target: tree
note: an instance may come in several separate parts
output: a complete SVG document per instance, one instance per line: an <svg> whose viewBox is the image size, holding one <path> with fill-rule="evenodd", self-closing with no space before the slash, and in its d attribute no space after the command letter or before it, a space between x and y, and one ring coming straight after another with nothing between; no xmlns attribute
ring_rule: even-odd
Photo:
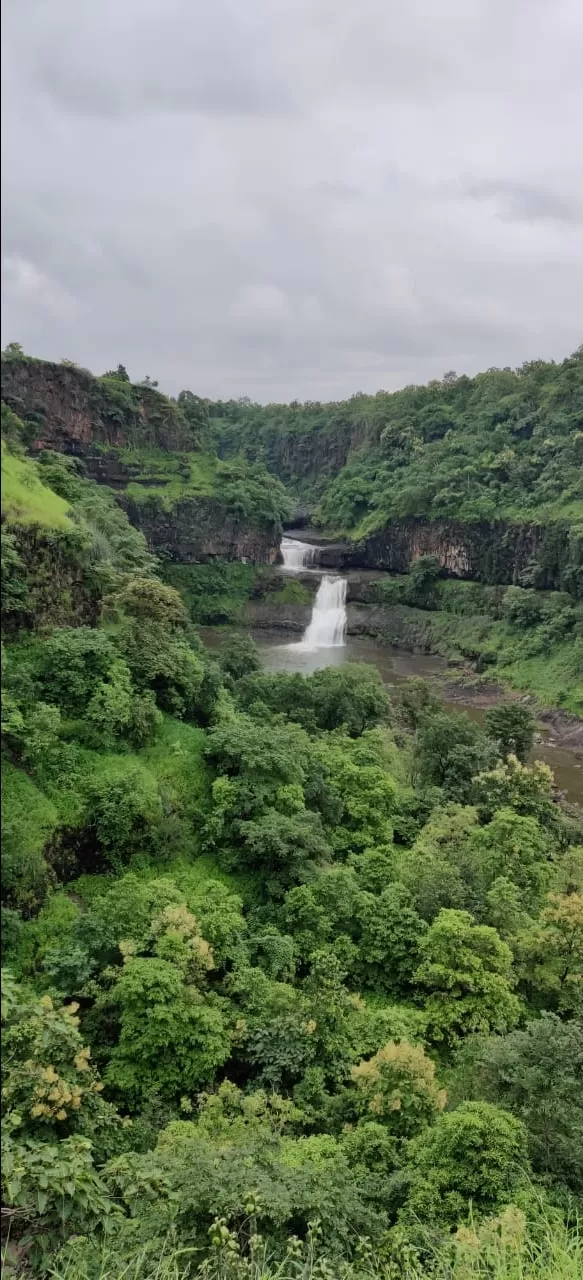
<svg viewBox="0 0 583 1280"><path fill-rule="evenodd" d="M398 1042L390 1041L371 1058L362 1061L352 1069L351 1077L360 1095L359 1107L362 1114L382 1122L397 1136L408 1138L433 1121L445 1106L446 1092L438 1086L435 1076L435 1065L420 1047L411 1045L406 1041Z"/></svg>
<svg viewBox="0 0 583 1280"><path fill-rule="evenodd" d="M21 344L16 342L9 342L2 351L2 358L8 360L22 360L26 359L25 353Z"/></svg>
<svg viewBox="0 0 583 1280"><path fill-rule="evenodd" d="M250 674L261 670L261 661L259 649L250 635L243 633L230 636L222 645L219 657L219 664L224 674L235 682Z"/></svg>
<svg viewBox="0 0 583 1280"><path fill-rule="evenodd" d="M514 754L522 763L526 759L533 745L534 739L535 719L528 707L518 703L510 703L488 709L485 718L485 728L489 737L495 741L503 758Z"/></svg>
<svg viewBox="0 0 583 1280"><path fill-rule="evenodd" d="M267 889L278 896L282 895L285 888L313 872L315 866L329 858L331 852L323 831L319 815L306 810L287 814L275 809L269 809L252 820L241 821L236 824L236 833L240 841L240 863L263 872Z"/></svg>
<svg viewBox="0 0 583 1280"><path fill-rule="evenodd" d="M441 564L438 558L432 555L421 555L412 561L409 572L411 584L411 597L418 603L426 605L434 593L435 585L442 572Z"/></svg>
<svg viewBox="0 0 583 1280"><path fill-rule="evenodd" d="M512 992L512 953L493 928L477 924L468 912L443 909L420 941L421 962L414 976L414 982L429 992L425 1005L429 1035L436 1041L453 1041L464 1034L508 1029L517 1023L520 1012L520 1002Z"/></svg>
<svg viewBox="0 0 583 1280"><path fill-rule="evenodd" d="M102 376L105 378L112 378L122 382L129 383L130 381L129 375L126 368L121 364L119 364L116 369L106 371Z"/></svg>
<svg viewBox="0 0 583 1280"><path fill-rule="evenodd" d="M115 663L119 661L114 644L104 632L88 627L56 628L44 643L40 652L39 675L46 700L54 703L73 714L83 713L96 690L107 679Z"/></svg>
<svg viewBox="0 0 583 1280"><path fill-rule="evenodd" d="M426 925L414 909L412 896L403 884L396 882L387 886L380 894L361 893L356 909L359 928L357 971L367 987L388 992L394 995L407 993L418 961L420 944Z"/></svg>
<svg viewBox="0 0 583 1280"><path fill-rule="evenodd" d="M553 776L549 767L541 761L536 760L532 766L522 764L515 755L510 755L505 762L490 770L477 774L472 786L472 798L479 807L484 818L489 819L498 810L511 807L518 813L537 818L541 824L552 829L557 823L556 807L553 801Z"/></svg>
<svg viewBox="0 0 583 1280"><path fill-rule="evenodd" d="M492 746L479 727L463 714L440 712L423 719L417 734L415 745L415 763L421 784L442 787L447 797L467 803L472 792L472 779L492 763L494 754Z"/></svg>
<svg viewBox="0 0 583 1280"><path fill-rule="evenodd" d="M172 948L172 959L129 956L109 998L119 1007L120 1033L105 1074L106 1082L129 1104L135 1106L156 1090L163 1099L177 1100L181 1095L196 1091L213 1080L217 1069L230 1057L231 1041L223 1004L218 998L204 998L197 987L185 981L181 953L176 964L176 949Z"/></svg>
<svg viewBox="0 0 583 1280"><path fill-rule="evenodd" d="M103 850L111 866L127 860L132 853L154 848L159 837L163 815L161 799L155 777L137 762L126 764L113 763L96 774L86 788L86 825Z"/></svg>
<svg viewBox="0 0 583 1280"><path fill-rule="evenodd" d="M430 1128L413 1140L409 1152L413 1165L412 1187L405 1207L401 1214L402 1221L413 1225L415 1218L429 1225L437 1223L454 1227L466 1218L470 1208L480 1216L494 1212L512 1200L513 1195L525 1182L528 1169L526 1131L521 1121L510 1113L486 1102L466 1102L453 1111L443 1113Z"/></svg>
<svg viewBox="0 0 583 1280"><path fill-rule="evenodd" d="M478 1060L477 1075L478 1084L486 1097L510 1110L524 1122L528 1135L529 1155L535 1171L550 1175L567 1184L577 1195L583 1191L583 1097L581 1086L583 1079L583 1024L577 1020L563 1022L555 1014L543 1012L540 1018L528 1022L524 1029L486 1041Z"/></svg>
<svg viewBox="0 0 583 1280"><path fill-rule="evenodd" d="M583 1010L583 894L574 892L565 894L548 894L547 904L536 923L519 935L516 943L519 974L531 998L547 1007L551 1004L555 1009L568 1015L582 1016Z"/></svg>
<svg viewBox="0 0 583 1280"><path fill-rule="evenodd" d="M57 1006L47 994L40 999L31 997L2 970L2 1113L2 1201L10 1226L10 1243L20 1245L15 1254L26 1254L28 1263L44 1273L60 1244L70 1233L96 1231L100 1226L111 1226L115 1210L95 1166L115 1149L121 1126L114 1108L100 1097L103 1086L91 1062L91 1052L79 1033L78 1004ZM9 1249L5 1259L3 1247L3 1265L10 1262Z"/></svg>
<svg viewBox="0 0 583 1280"><path fill-rule="evenodd" d="M192 432L193 447L208 450L210 446L210 431L208 402L188 390L182 390L177 397L177 403Z"/></svg>

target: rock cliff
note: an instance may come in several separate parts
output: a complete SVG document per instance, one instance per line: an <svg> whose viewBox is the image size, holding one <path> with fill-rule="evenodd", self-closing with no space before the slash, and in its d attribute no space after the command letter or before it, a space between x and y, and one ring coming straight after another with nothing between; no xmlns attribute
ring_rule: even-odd
<svg viewBox="0 0 583 1280"><path fill-rule="evenodd" d="M168 510L154 500L135 502L120 494L119 500L127 512L129 520L144 533L150 549L167 560L188 564L205 562L215 558L245 561L258 565L271 564L276 561L279 552L280 532L278 526L253 524L235 513L217 499L210 497L182 498Z"/></svg>
<svg viewBox="0 0 583 1280"><path fill-rule="evenodd" d="M192 429L177 404L150 387L134 385L116 378L95 378L89 371L65 365L27 359L2 362L2 398L26 422L31 450L49 449L82 458L88 477L114 489L131 522L144 532L151 550L167 559L195 564L214 558L249 561L258 564L273 563L277 557L281 535L280 523L245 519L217 496L189 496L169 505L153 497L134 503L124 491L128 485L141 479L140 462L132 460L131 449L160 450L182 457L189 472L188 459L197 448ZM155 489L157 481L148 477L148 489Z"/></svg>
<svg viewBox="0 0 583 1280"><path fill-rule="evenodd" d="M348 569L353 568L386 570L395 573L406 573L415 559L422 555L435 555L447 576L481 581L488 584L514 584L533 585L541 589L562 589L564 570L570 555L568 527L559 525L545 526L518 524L503 521L469 523L446 521L432 521L412 518L388 523L386 527L359 543L345 542L319 546L318 563L324 568Z"/></svg>
<svg viewBox="0 0 583 1280"><path fill-rule="evenodd" d="M177 405L152 387L136 385L113 378L96 378L87 370L64 364L28 359L2 362L2 397L19 416L26 419L34 430L33 448L49 448L68 453L82 455L98 446L157 448L172 450L187 450L195 447L192 429Z"/></svg>

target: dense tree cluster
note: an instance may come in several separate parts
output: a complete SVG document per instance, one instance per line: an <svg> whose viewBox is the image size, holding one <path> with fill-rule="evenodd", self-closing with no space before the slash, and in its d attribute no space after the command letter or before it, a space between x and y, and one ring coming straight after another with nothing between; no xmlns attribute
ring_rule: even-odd
<svg viewBox="0 0 583 1280"><path fill-rule="evenodd" d="M369 532L395 517L422 516L486 521L503 517L543 520L561 519L580 525L583 400L583 352L581 348L560 364L531 361L516 369L491 369L472 378L450 374L425 386L411 386L394 393L360 394L345 402L258 406L243 400L210 404L210 425L220 452L227 454L244 449L250 458L261 457L272 471L297 488L304 497L320 499L320 521L334 530Z"/></svg>

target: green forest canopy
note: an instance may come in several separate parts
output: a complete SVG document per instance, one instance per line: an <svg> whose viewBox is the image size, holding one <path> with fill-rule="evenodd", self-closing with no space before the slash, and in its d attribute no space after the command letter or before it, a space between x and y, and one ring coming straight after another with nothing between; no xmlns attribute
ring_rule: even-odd
<svg viewBox="0 0 583 1280"><path fill-rule="evenodd" d="M265 674L251 641L230 641L216 658L205 649L185 605L108 491L79 476L58 456L33 464L15 443L16 479L46 514L38 524L9 505L3 526L2 837L3 1199L7 1274L96 1279L169 1274L220 1280L303 1276L372 1280L425 1276L576 1277L582 1252L573 1220L583 1197L583 1002L583 825L560 801L547 766L528 762L533 720L523 706L487 718L485 727L444 710L420 681L390 699L375 669L360 664L304 676Z"/></svg>

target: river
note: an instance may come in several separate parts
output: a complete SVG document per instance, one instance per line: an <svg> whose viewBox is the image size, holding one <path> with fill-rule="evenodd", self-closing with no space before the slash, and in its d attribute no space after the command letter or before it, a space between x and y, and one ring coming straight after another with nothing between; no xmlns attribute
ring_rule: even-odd
<svg viewBox="0 0 583 1280"><path fill-rule="evenodd" d="M277 672L300 672L307 675L319 668L332 665L340 666L348 662L365 662L376 666L388 688L397 686L412 676L422 677L435 685L447 710L465 712L473 721L482 722L485 712L483 708L450 701L443 694L443 682L447 679L448 669L446 661L438 656L410 653L376 641L371 638L347 636L345 644L329 648L307 649L298 644L298 633L255 629L251 633L260 650L266 670ZM574 752L554 746L542 739L534 748L532 757L546 762L553 771L557 785L572 803L583 805L583 763ZM200 627L201 638L210 649L215 650L223 643L227 632L219 628Z"/></svg>

